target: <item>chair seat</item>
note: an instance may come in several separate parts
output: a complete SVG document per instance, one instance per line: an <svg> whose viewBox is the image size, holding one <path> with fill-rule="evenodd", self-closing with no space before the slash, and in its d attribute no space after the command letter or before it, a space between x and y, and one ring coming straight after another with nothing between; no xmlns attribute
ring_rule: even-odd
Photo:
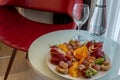
<svg viewBox="0 0 120 80"><path fill-rule="evenodd" d="M30 20L24 17L20 14L19 13L14 7L7 7L4 6L0 7L0 40L6 44L14 48L16 48L20 50L27 51L30 45L35 39L44 34L50 32L58 30L71 29L76 29L73 27L74 23L72 22L68 24L60 24L62 25L58 24L60 25L54 24L55 25L51 24L45 24L33 21Z"/></svg>

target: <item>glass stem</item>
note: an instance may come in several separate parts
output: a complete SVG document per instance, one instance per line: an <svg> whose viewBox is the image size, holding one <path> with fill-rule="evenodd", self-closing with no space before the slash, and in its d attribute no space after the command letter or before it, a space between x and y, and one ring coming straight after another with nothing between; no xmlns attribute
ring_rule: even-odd
<svg viewBox="0 0 120 80"><path fill-rule="evenodd" d="M81 30L82 24L79 24L78 26L78 30Z"/></svg>

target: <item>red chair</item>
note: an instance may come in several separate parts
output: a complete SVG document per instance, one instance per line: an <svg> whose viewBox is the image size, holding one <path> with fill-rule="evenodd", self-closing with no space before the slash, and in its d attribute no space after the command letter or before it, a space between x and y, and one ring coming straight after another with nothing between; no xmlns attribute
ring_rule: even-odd
<svg viewBox="0 0 120 80"><path fill-rule="evenodd" d="M9 62L8 67L5 74L4 80L8 80L7 79L8 76L17 51L18 50L26 51L27 52L29 47L34 40L40 36L46 33L58 30L70 29L74 29L76 28L73 21L72 21L67 24L46 24L40 23L33 21L30 20L26 18L19 14L15 7L21 7L31 9L46 11L57 13L66 14L70 16L72 19L72 8L75 2L76 3L81 3L84 1L82 0L50 0L50 2L47 1L49 0L0 0L0 40L7 45L13 48L13 51Z"/></svg>

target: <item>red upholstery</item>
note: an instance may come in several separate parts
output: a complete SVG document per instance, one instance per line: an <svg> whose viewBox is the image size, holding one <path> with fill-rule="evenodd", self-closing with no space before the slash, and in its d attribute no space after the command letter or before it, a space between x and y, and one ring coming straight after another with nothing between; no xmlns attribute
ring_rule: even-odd
<svg viewBox="0 0 120 80"><path fill-rule="evenodd" d="M73 6L75 0L51 0L48 4L47 2L46 4L47 0L2 0L4 1L0 1L0 5L4 5L2 6L0 6L0 40L7 44L8 45L14 48L16 48L22 50L27 51L30 45L35 39L44 34L49 32L57 30L70 29L74 29L74 23L72 22L68 24L59 25L55 24L44 24L32 21L31 21L20 15L17 11L14 6L18 6L28 8L37 9L41 9L41 10L57 12L69 14L70 10L73 7L67 6L69 5ZM69 3L71 4L68 4ZM5 6L6 5L8 6Z"/></svg>
<svg viewBox="0 0 120 80"><path fill-rule="evenodd" d="M66 13L70 15L71 15L72 11L71 13L72 10L72 6L73 8L74 3L83 3L83 0L50 0L50 2L47 1L49 0L1 0L0 3L0 5L9 5L16 6L20 6L25 8L26 6L26 8L35 9L48 11L62 13Z"/></svg>
<svg viewBox="0 0 120 80"><path fill-rule="evenodd" d="M14 7L0 7L0 40L1 40L7 44L15 48L27 51L31 43L38 37L44 34L52 31L66 29L70 29L74 28L73 25L73 23L66 24L62 25L51 25L39 23L31 21L18 14L17 9L16 11Z"/></svg>
<svg viewBox="0 0 120 80"><path fill-rule="evenodd" d="M73 21L67 24L46 24L40 23L33 21L30 20L26 18L19 14L15 7L17 6L25 8L40 10L48 11L53 12L59 13L66 14L72 17L72 8L75 2L80 3L84 2L82 1L84 0L50 0L50 2L47 1L49 0L0 0L0 40L6 44L14 48L8 65L5 75L4 80L7 80L7 78L11 69L16 53L18 49L21 50L28 52L27 51L29 47L34 40L40 36L49 32L56 31L56 30L71 29L75 29L75 26Z"/></svg>

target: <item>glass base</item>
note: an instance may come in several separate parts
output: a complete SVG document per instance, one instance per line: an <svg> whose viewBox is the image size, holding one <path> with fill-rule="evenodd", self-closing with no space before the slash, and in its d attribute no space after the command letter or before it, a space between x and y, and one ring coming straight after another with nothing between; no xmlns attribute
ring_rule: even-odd
<svg viewBox="0 0 120 80"><path fill-rule="evenodd" d="M98 36L91 35L89 34L85 36L79 34L72 37L74 38L71 39L75 40L78 40L82 42L93 41L100 42L104 42L104 35Z"/></svg>
<svg viewBox="0 0 120 80"><path fill-rule="evenodd" d="M84 32L80 32L79 30L78 34L77 34L71 38L74 40L78 40L82 42L93 41L100 42L104 42L104 34L100 35L93 35L83 31Z"/></svg>
<svg viewBox="0 0 120 80"><path fill-rule="evenodd" d="M75 40L79 40L81 42L85 42L89 40L86 38L86 37L79 34L72 37L74 38L71 39Z"/></svg>
<svg viewBox="0 0 120 80"><path fill-rule="evenodd" d="M104 42L104 35L101 35L97 36L89 34L88 39L89 40L95 40L97 42Z"/></svg>

